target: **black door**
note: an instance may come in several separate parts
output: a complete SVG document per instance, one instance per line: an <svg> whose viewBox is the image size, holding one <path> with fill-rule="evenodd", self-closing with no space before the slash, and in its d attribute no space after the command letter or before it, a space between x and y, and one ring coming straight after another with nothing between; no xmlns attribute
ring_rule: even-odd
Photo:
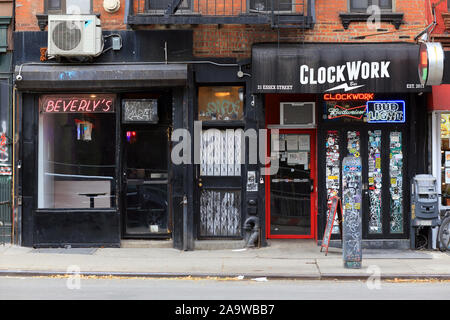
<svg viewBox="0 0 450 320"><path fill-rule="evenodd" d="M241 161L241 156L240 152L241 144L241 138L240 131L235 129L223 129L211 128L202 131L201 148L201 164L197 166L198 198L198 235L199 239L213 238L240 238L242 235L242 226Z"/></svg>
<svg viewBox="0 0 450 320"><path fill-rule="evenodd" d="M129 125L124 128L123 135L124 154L123 161L123 207L123 238L166 238L170 237L168 193L169 188L168 181L168 138L169 126L157 126Z"/></svg>

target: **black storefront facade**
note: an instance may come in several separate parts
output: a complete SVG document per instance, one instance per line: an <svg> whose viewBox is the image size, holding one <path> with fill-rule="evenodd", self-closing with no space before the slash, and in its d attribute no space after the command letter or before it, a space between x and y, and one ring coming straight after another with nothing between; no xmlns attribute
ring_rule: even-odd
<svg viewBox="0 0 450 320"><path fill-rule="evenodd" d="M377 248L409 248L410 202L410 181L415 174L427 172L427 124L425 92L430 91L421 85L417 74L418 46L404 43L373 44L286 44L282 45L266 44L254 45L252 55L252 81L253 95L257 106L263 110L263 127L273 134L267 141L267 155L280 166L276 174L265 176L265 196L260 200L265 202L265 216L261 217L265 239L305 238L314 239L320 244L323 237L331 198L336 195L342 200L349 195L349 190L342 190L343 168L342 163L345 156L361 158L362 168L362 199L351 208L361 209L363 226L363 246ZM340 245L338 224L336 220L332 230L332 242Z"/></svg>
<svg viewBox="0 0 450 320"><path fill-rule="evenodd" d="M169 30L165 31L117 31L123 45L121 50L109 50L92 61L62 60L39 61L41 49L47 44L47 32L16 32L15 81L18 143L15 174L17 181L15 193L19 200L16 229L20 245L32 247L120 247L126 239L151 239L172 240L173 247L184 250L194 250L200 240L226 239L242 245L249 233L244 228L247 218L261 211L255 193L246 193L247 169L258 170L258 164L248 165L240 157L239 131L257 128L257 110L246 106L251 103L248 61L237 63L235 59L195 59L192 55L192 31ZM248 206L247 198L254 199Z"/></svg>
<svg viewBox="0 0 450 320"><path fill-rule="evenodd" d="M360 156L363 162L363 236L366 245L376 247L405 247L409 245L409 181L416 174L426 171L426 98L417 75L418 48L411 44L291 44L254 44L251 60L219 59L195 59L192 55L192 31L120 31L123 46L120 51L110 51L90 62L40 62L38 54L47 41L47 32L16 32L16 106L18 138L15 173L17 182L15 193L19 200L16 229L22 246L47 247L73 246L77 247L121 246L123 239L172 239L174 248L185 250L200 248L204 240L230 240L225 246L268 245L268 239L307 238L321 242L331 195L342 196L341 160L347 155ZM260 154L265 148L268 159L279 162L279 170L271 176ZM338 239L338 230L335 226L332 239Z"/></svg>
<svg viewBox="0 0 450 320"><path fill-rule="evenodd" d="M16 167L17 185L16 194L20 200L17 229L21 245L37 247L58 247L70 245L76 247L106 246L119 247L122 239L173 239L174 247L183 248L183 198L188 189L184 180L186 167L173 167L170 160L171 143L170 136L173 130L188 127L189 111L193 100L188 91L190 67L184 62L192 59L192 31L119 32L123 45L120 51L110 51L96 58L94 62L70 61L51 61L39 62L39 49L47 45L47 32L30 32L16 33L17 52L15 57L19 146ZM171 49L163 51L166 43Z"/></svg>

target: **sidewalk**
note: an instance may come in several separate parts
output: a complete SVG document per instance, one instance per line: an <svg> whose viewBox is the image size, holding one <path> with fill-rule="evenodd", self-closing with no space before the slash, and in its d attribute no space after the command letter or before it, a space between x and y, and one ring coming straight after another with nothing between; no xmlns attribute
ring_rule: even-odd
<svg viewBox="0 0 450 320"><path fill-rule="evenodd" d="M383 279L405 278L418 279L430 278L450 280L450 254L436 251L390 250L363 249L363 267L359 269L344 269L341 249L330 248L326 257L314 241L304 240L283 240L281 241L271 241L269 247L254 249L181 251L171 248L131 248L35 249L8 245L4 246L0 245L0 276L62 275L77 269L83 275L116 276L165 277L227 277L281 279L366 279L371 276L379 276Z"/></svg>

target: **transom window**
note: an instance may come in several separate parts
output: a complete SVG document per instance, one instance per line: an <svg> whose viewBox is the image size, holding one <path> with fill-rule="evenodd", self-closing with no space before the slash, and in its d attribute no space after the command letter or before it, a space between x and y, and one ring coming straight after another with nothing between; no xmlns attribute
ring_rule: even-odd
<svg viewBox="0 0 450 320"><path fill-rule="evenodd" d="M350 11L355 12L366 12L367 8L370 6L375 5L379 7L383 11L392 11L392 0L350 0Z"/></svg>
<svg viewBox="0 0 450 320"><path fill-rule="evenodd" d="M45 12L49 14L90 14L92 10L92 0L45 0Z"/></svg>

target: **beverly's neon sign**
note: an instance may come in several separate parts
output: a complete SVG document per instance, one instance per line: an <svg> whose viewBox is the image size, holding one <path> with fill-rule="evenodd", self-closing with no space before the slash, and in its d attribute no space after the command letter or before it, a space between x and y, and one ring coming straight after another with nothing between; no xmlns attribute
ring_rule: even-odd
<svg viewBox="0 0 450 320"><path fill-rule="evenodd" d="M91 94L93 95L48 95L42 96L40 100L41 110L46 113L105 113L114 112L115 97L112 95L101 94L97 95Z"/></svg>

